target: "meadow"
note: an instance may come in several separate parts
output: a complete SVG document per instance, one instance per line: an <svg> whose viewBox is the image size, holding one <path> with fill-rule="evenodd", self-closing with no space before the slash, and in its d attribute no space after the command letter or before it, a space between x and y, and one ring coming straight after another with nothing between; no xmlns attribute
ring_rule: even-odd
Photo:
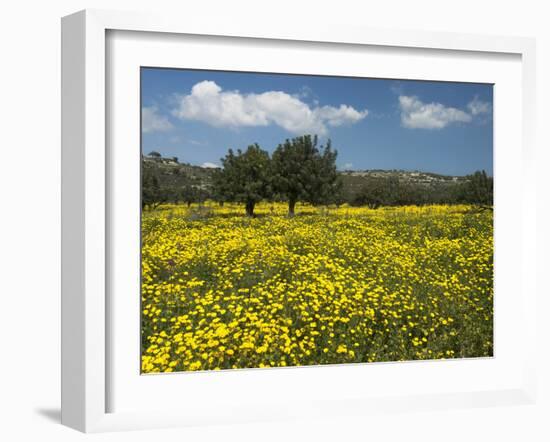
<svg viewBox="0 0 550 442"><path fill-rule="evenodd" d="M454 205L382 207L375 210L364 207L319 208L297 204L295 217L287 217L288 205L281 203L261 203L256 206L256 217L245 217L242 205L227 203L222 207L212 201L199 207L166 204L142 214L142 373L311 365L493 356L493 215L491 210L479 211L469 206Z"/></svg>

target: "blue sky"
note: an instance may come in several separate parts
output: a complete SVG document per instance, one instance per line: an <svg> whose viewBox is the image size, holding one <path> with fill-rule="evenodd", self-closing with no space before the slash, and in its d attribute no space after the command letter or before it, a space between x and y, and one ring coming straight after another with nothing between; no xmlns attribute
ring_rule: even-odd
<svg viewBox="0 0 550 442"><path fill-rule="evenodd" d="M337 164L340 169L393 169L416 170L454 175L463 175L482 169L493 175L493 130L492 115L493 85L482 84L271 74L171 69L141 68L142 129L142 150L146 154L154 149L164 156L177 156L181 162L207 166L219 165L228 148L243 149L255 142L271 153L284 139L308 133L319 134L321 145L329 138L338 152Z"/></svg>

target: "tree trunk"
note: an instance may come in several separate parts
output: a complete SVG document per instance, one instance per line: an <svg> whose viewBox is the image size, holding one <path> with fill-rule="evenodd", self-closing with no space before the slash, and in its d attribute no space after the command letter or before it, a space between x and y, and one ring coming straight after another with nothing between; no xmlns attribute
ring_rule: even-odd
<svg viewBox="0 0 550 442"><path fill-rule="evenodd" d="M255 202L250 200L246 202L246 215L249 217L253 217L254 215L254 210Z"/></svg>
<svg viewBox="0 0 550 442"><path fill-rule="evenodd" d="M292 199L290 199L289 202L289 216L293 217L295 214L295 210L296 200Z"/></svg>

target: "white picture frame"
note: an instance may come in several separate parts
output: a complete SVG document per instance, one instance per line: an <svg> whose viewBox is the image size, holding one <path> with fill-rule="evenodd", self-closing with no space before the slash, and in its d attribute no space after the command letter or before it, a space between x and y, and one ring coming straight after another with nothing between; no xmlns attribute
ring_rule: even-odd
<svg viewBox="0 0 550 442"><path fill-rule="evenodd" d="M534 120L535 98L535 42L527 38L362 29L339 26L304 26L297 28L279 23L270 27L263 23L220 23L197 19L182 20L176 17L93 10L87 10L62 18L62 358L62 424L86 432L193 425L225 422L237 422L345 414L364 414L376 409L389 411L533 403L536 394L534 345L536 308L535 263L536 196L533 175L535 148ZM521 58L521 139L518 153L522 161L523 186L521 190L521 247L519 259L522 264L520 321L525 339L524 349L518 361L521 366L521 380L505 387L449 393L391 394L374 397L329 397L311 407L293 407L291 413L277 406L257 412L257 406L248 399L237 404L236 412L210 414L202 409L190 416L188 411L175 409L143 411L109 411L108 397L111 387L109 371L111 357L108 335L112 318L107 290L109 279L108 244L112 240L108 226L110 214L108 135L106 125L109 115L106 70L108 62L107 32L153 32L162 35L216 36L223 38L258 39L286 43L337 44L341 47L375 46L381 48L423 49L442 52L471 53L481 58L486 54L510 54ZM233 373L233 381L248 382L244 373ZM392 370L389 366L378 365L377 371ZM253 382L267 382L270 373ZM299 376L300 367L286 377ZM332 367L332 371L348 369ZM498 114L498 101L494 107Z"/></svg>

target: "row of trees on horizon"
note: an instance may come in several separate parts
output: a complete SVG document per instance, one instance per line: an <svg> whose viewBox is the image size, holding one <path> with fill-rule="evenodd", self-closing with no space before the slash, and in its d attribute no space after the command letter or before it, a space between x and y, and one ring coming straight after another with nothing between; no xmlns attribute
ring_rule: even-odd
<svg viewBox="0 0 550 442"><path fill-rule="evenodd" d="M212 171L211 187L207 189L202 186L185 185L180 188L167 188L160 185L158 178L150 168L144 168L142 178L142 206L153 208L164 202L185 202L189 204L209 199L217 201L221 204L225 202L243 202L246 216L254 216L255 205L262 200L288 202L288 216L294 216L297 202L305 202L314 205L340 205L344 203L375 208L382 206L471 203L484 208L491 208L493 197L493 180L483 171L478 171L459 184L435 188L401 182L397 177L381 178L367 178L359 190L354 192L344 189L342 178L336 167L337 151L333 149L329 138L325 145L318 146L318 136L305 135L286 140L278 146L271 156L256 143L251 145L245 151L229 149L225 157L221 159L222 168Z"/></svg>

